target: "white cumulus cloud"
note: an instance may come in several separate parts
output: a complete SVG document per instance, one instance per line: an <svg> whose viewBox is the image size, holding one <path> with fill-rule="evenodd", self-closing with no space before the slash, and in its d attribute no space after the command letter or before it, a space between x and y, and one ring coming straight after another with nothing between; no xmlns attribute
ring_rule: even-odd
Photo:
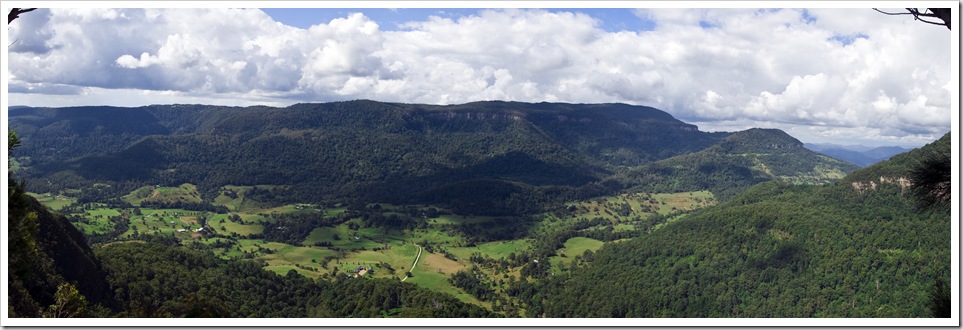
<svg viewBox="0 0 963 330"><path fill-rule="evenodd" d="M947 131L950 125L950 32L944 28L913 22L911 18L882 15L870 9L646 9L633 12L656 26L652 31L605 31L598 20L581 12L507 9L482 10L464 17L436 17L402 24L399 30L388 30L360 12L302 29L281 24L257 9L75 9L54 8L24 14L10 27L9 68L12 104L48 90L55 96L84 90L83 97L63 102L94 103L113 90L143 90L144 103L163 103L162 96L216 100L230 98L234 102L287 104L304 101L327 101L363 98L395 102L460 103L481 100L551 101L592 103L621 102L658 107L684 120L717 127L736 127L768 124L788 129L813 140L854 138L900 136L900 143L922 143Z"/></svg>

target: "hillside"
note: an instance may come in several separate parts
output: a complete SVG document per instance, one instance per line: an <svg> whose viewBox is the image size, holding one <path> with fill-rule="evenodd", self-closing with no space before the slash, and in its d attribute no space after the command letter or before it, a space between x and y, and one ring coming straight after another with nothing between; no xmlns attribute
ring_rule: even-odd
<svg viewBox="0 0 963 330"><path fill-rule="evenodd" d="M733 133L716 144L697 152L677 156L648 164L628 172L623 179L627 185L643 191L670 192L709 190L722 199L730 198L758 183L774 180L796 183L821 183L832 182L857 169L854 165L831 158L805 149L800 141L779 130L771 129L751 129Z"/></svg>
<svg viewBox="0 0 963 330"><path fill-rule="evenodd" d="M96 316L116 306L107 282L105 271L87 243L84 235L62 216L52 213L30 196L14 193L10 198L7 229L10 236L9 266L10 271L6 290L10 308L8 312L10 317L33 317Z"/></svg>
<svg viewBox="0 0 963 330"><path fill-rule="evenodd" d="M654 108L616 104L583 104L484 102L445 106L382 103L365 100L318 104L298 104L285 108L257 107L240 108L192 105L151 106L138 108L87 107L51 109L24 108L11 110L11 127L20 133L24 141L21 152L32 157L23 160L33 191L57 191L89 187L95 182L110 183L103 194L117 198L145 185L176 186L185 183L195 184L207 200L213 200L219 188L228 185L279 185L279 202L363 199L390 202L436 202L452 206L472 204L465 192L491 191L490 199L467 211L500 214L527 211L508 206L512 196L533 196L525 204L538 204L551 187L572 189L638 165L702 149L717 142L727 134L705 133Z"/></svg>
<svg viewBox="0 0 963 330"><path fill-rule="evenodd" d="M871 190L859 190L848 184L820 186L797 185L775 182L760 184L725 203L695 212L648 235L622 243L605 245L569 275L558 276L544 282L534 291L519 290L533 314L551 317L931 317L930 296L937 279L948 281L950 272L950 221L944 212L918 212L900 184L891 181L879 183ZM869 168L856 171L842 180L849 182L886 175L906 176L916 152L948 152L948 137L913 152L903 154ZM528 296L523 292L537 292L540 296Z"/></svg>

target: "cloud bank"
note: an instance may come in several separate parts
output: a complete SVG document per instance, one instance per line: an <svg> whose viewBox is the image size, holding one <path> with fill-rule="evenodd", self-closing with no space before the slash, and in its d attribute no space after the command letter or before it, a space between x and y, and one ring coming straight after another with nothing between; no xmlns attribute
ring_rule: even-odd
<svg viewBox="0 0 963 330"><path fill-rule="evenodd" d="M865 9L758 10L752 9L635 9L636 16L655 23L654 30L606 32L598 19L576 11L483 10L474 15L455 18L434 17L405 24L398 30L386 30L360 12L302 29L285 25L256 9L48 9L21 16L9 29L9 77L11 104L59 95L56 99L75 104L110 101L105 95L115 96L128 103L172 103L183 99L202 100L232 99L231 103L284 105L299 102L322 102L363 98L394 102L450 104L484 100L544 101L585 103L616 102L653 106L710 130L763 125L786 129L804 140L871 140L902 144L919 144L933 140L951 128L950 31Z"/></svg>

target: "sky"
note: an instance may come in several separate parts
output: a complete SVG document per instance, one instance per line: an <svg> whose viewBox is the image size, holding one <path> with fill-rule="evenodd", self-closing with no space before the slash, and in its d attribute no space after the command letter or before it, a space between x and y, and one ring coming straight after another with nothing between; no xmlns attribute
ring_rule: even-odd
<svg viewBox="0 0 963 330"><path fill-rule="evenodd" d="M471 2L443 2L455 8L350 8L242 9L217 8L224 3L188 3L201 8L51 8L23 14L7 28L4 104L38 106L112 105L125 106L183 103L286 106L296 103L368 99L387 102L455 104L484 100L585 103L615 102L656 107L705 131L736 131L753 127L780 128L804 142L918 147L949 132L955 111L951 101L959 89L951 42L957 34L943 27L914 22L911 16L886 16L868 8L628 8L649 6L644 2L601 2L610 8L535 8L546 3L503 2L520 8L482 8ZM780 7L787 3L751 2L751 6ZM442 4L400 2L416 7ZM353 4L376 7L383 2ZM4 11L17 4L4 3ZM262 7L279 7L265 1Z"/></svg>

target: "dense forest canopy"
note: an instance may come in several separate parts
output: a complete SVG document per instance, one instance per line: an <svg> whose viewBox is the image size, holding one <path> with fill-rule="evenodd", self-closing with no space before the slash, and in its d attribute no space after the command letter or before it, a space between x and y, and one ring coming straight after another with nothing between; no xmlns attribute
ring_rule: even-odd
<svg viewBox="0 0 963 330"><path fill-rule="evenodd" d="M886 176L907 176L921 154L949 151L949 133L926 147L846 176L845 182L857 182L865 178L876 183L873 189L861 190L850 184L815 186L771 182L757 185L726 203L696 212L650 235L623 243L607 245L593 254L593 261L568 275L555 277L540 284L537 296L527 297L534 314L551 317L917 317L929 315L930 293L936 281L948 281L950 274L950 224L945 213L938 211L917 211L905 187Z"/></svg>

